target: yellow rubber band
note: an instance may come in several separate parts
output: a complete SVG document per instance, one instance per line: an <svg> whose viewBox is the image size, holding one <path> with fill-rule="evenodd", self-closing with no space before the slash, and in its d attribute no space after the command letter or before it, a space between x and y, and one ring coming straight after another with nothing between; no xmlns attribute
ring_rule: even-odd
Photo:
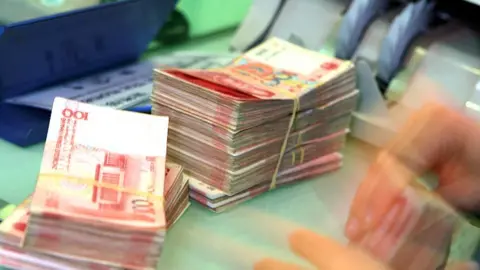
<svg viewBox="0 0 480 270"><path fill-rule="evenodd" d="M295 147L299 147L303 142L302 135L304 134L301 132L299 132L297 138L297 142L295 146ZM297 159L296 156L296 152L294 151L292 151L292 165L295 165ZM305 148L301 147L300 164L302 164L304 159L304 149ZM294 125L295 127L295 124Z"/></svg>
<svg viewBox="0 0 480 270"><path fill-rule="evenodd" d="M301 132L299 132L297 139L297 146L301 145L303 142L302 135L304 134Z"/></svg>
<svg viewBox="0 0 480 270"><path fill-rule="evenodd" d="M302 146L299 147L300 151L300 155L299 164L303 164L305 155L305 148ZM292 161L291 165L295 165L297 164L296 151L292 151L291 154L292 152Z"/></svg>
<svg viewBox="0 0 480 270"><path fill-rule="evenodd" d="M297 146L300 146L301 155L300 158L300 164L303 164L304 160L305 150L303 146L301 146L303 142L303 138L302 137L303 133L300 132L298 136L297 142Z"/></svg>
<svg viewBox="0 0 480 270"><path fill-rule="evenodd" d="M273 175L272 178L270 186L270 190L276 188L276 181L277 177L286 149L289 137L296 119L296 114L300 107L299 104L299 100L297 96L287 91L284 93L288 93L292 98L294 102L292 111L292 115L290 119L289 125L280 151L280 155Z"/></svg>
<svg viewBox="0 0 480 270"><path fill-rule="evenodd" d="M39 175L38 182L43 181L56 181L67 180L73 182L99 187L112 189L119 192L132 194L161 201L165 200L163 195L156 195L150 192L140 191L135 189L122 187L114 184L104 183L99 182L92 178L87 178L77 177L69 175L58 173L44 173Z"/></svg>

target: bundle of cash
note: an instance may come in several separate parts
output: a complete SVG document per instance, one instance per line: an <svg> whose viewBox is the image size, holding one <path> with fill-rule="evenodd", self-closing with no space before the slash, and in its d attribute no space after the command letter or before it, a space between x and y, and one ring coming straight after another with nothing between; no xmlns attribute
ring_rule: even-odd
<svg viewBox="0 0 480 270"><path fill-rule="evenodd" d="M29 206L31 199L30 197L19 205L9 217L0 224L0 265L11 269L34 270L42 270L47 269L56 270L79 269L105 270L112 269L120 269L122 268L109 267L105 265L92 262L73 260L52 255L43 254L40 252L30 251L20 247L25 234L29 217Z"/></svg>
<svg viewBox="0 0 480 270"><path fill-rule="evenodd" d="M295 174L304 176L288 181L290 183L312 177L330 170L320 169L315 174L312 166L306 164L320 164L323 156L341 151L348 129L351 111L355 108L358 93L355 88L354 65L350 62L344 61L313 52L276 38L272 38L234 60L226 67L203 70L183 69L157 69L154 73L154 90L152 94L152 113L170 117L168 144L168 159L184 166L186 173L203 184L211 190L219 190L228 197L239 196L261 186L268 186L269 191L295 168ZM200 191L192 183L192 198L201 202L210 201L214 198ZM203 203L208 207L216 208L207 203Z"/></svg>
<svg viewBox="0 0 480 270"><path fill-rule="evenodd" d="M244 191L230 196L218 189L208 185L190 176L189 175L190 192L190 196L201 204L209 208L215 212L222 212L240 203L258 196L268 191L269 187L269 183L260 184ZM310 178L319 175L339 169L342 164L342 156L338 153L332 153L288 170L282 171L277 180L277 185L280 186L288 184L292 182Z"/></svg>
<svg viewBox="0 0 480 270"><path fill-rule="evenodd" d="M12 214L0 224L0 265L11 269L36 270L53 269L51 270L80 269L104 270L111 269L121 269L123 268L111 267L97 263L76 260L64 257L45 254L41 252L30 251L21 247L22 241L25 235L28 219L29 221L29 208L32 197L28 197L23 203L16 207ZM183 167L173 163L166 163L165 186L165 192L166 216L168 227L174 224L189 205L189 196L187 179L183 177Z"/></svg>
<svg viewBox="0 0 480 270"><path fill-rule="evenodd" d="M167 163L165 173L165 203L167 227L169 228L177 221L190 205L189 198L189 191L187 178L183 175L183 167L177 164L171 163Z"/></svg>
<svg viewBox="0 0 480 270"><path fill-rule="evenodd" d="M164 188L167 131L169 118L134 113L99 107L57 97L54 103L40 172L35 190L30 203L27 227L23 240L23 246L26 250L83 262L104 265L110 267L133 269L154 269L162 249L167 224L165 219Z"/></svg>
<svg viewBox="0 0 480 270"><path fill-rule="evenodd" d="M392 269L410 270L425 269L445 269L448 259L453 240L454 233L465 220L453 209L438 196L419 186L409 186L396 201L388 213L378 226L363 235L356 243L369 252L379 260L389 264Z"/></svg>

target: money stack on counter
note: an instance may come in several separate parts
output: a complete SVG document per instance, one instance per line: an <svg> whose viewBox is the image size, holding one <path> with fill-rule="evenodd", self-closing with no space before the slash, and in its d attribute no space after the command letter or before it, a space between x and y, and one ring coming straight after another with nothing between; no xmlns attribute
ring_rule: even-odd
<svg viewBox="0 0 480 270"><path fill-rule="evenodd" d="M35 191L30 202L27 226L22 243L25 250L77 261L77 263L91 263L111 268L143 269L155 269L163 245L166 228L164 200L166 145L168 126L168 118L127 112L85 104L60 98L55 98L40 171Z"/></svg>
<svg viewBox="0 0 480 270"><path fill-rule="evenodd" d="M154 90L152 94L152 114L169 116L168 160L183 165L190 178L191 197L215 211L221 211L245 199L266 191L277 185L308 179L341 167L341 156L338 152L343 146L348 129L351 112L354 108L358 94L355 88L354 67L352 63L329 57L310 51L276 38L272 38L233 61L227 67L205 70L154 70ZM205 187L200 189L199 182Z"/></svg>
<svg viewBox="0 0 480 270"><path fill-rule="evenodd" d="M167 227L169 228L177 221L190 205L189 200L189 191L187 178L184 177L183 172L183 167L177 164L171 163L166 163L165 188L165 201L166 215Z"/></svg>
<svg viewBox="0 0 480 270"><path fill-rule="evenodd" d="M10 269L33 270L43 270L47 269L54 270L79 269L93 269L98 270L121 269L121 268L109 267L105 265L92 262L88 262L76 261L65 258L39 253L40 252L29 251L20 247L25 234L26 229L29 216L29 212L28 208L31 199L29 198L24 202L18 206L10 216L0 224L0 265Z"/></svg>
<svg viewBox="0 0 480 270"><path fill-rule="evenodd" d="M92 262L75 261L64 258L26 250L21 248L22 240L24 238L29 218L29 208L31 197L28 197L23 203L16 207L12 214L4 221L0 225L0 265L13 269L32 270L39 270L50 269L54 270L77 269L93 269L97 270L118 269L124 269L122 268L110 267L105 265ZM189 196L187 179L183 175L183 167L177 164L167 162L165 174L165 188L166 218L168 227L172 226L189 206Z"/></svg>
<svg viewBox="0 0 480 270"><path fill-rule="evenodd" d="M221 212L230 208L238 204L253 198L269 190L269 185L259 185L234 195L229 196L224 192L216 188L206 184L190 176L188 176L191 189L190 196L203 205L217 212ZM342 155L336 152L321 157L315 160L315 164L311 165L306 162L305 167L316 167L310 171L302 172L302 168L286 170L277 181L278 186L289 184L299 179L304 179L313 177L339 169L342 164ZM300 171L300 175L298 175L297 171Z"/></svg>

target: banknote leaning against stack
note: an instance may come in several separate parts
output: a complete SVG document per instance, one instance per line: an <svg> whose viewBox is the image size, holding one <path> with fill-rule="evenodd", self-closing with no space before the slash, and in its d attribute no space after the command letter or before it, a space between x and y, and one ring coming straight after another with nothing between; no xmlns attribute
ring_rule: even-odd
<svg viewBox="0 0 480 270"><path fill-rule="evenodd" d="M453 236L455 231L462 228L462 224L468 222L438 196L419 185L413 185L406 188L403 193L399 196L385 217L378 226L366 232L354 242L370 253L379 260L389 264L392 270L445 269L452 244L455 240Z"/></svg>
<svg viewBox="0 0 480 270"><path fill-rule="evenodd" d="M154 70L154 90L152 94L152 114L169 116L168 159L183 166L190 179L191 197L215 211L221 211L237 203L274 188L279 184L291 183L313 177L340 168L342 156L337 153L342 149L348 129L350 114L355 106L358 94L355 88L354 67L352 63L329 57L310 51L276 38L272 38L241 56L225 67L205 70L181 69Z"/></svg>
<svg viewBox="0 0 480 270"><path fill-rule="evenodd" d="M23 241L23 247L28 250L83 262L90 262L111 267L131 269L155 269L162 249L167 224L165 219L164 192L166 145L169 118L127 112L90 105L60 98L55 98L43 157L36 187L29 208L30 213Z"/></svg>
<svg viewBox="0 0 480 270"><path fill-rule="evenodd" d="M171 163L167 163L165 171L165 212L168 229L177 221L190 205L189 198L189 194L188 181L186 177L184 177L183 171L183 167L177 164Z"/></svg>

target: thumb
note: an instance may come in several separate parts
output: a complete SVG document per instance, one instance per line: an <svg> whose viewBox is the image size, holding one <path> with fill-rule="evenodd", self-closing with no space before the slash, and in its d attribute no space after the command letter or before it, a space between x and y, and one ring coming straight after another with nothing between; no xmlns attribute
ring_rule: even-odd
<svg viewBox="0 0 480 270"><path fill-rule="evenodd" d="M291 249L295 254L308 261L319 269L337 270L350 269L375 270L391 270L387 266L377 261L359 248L354 246L345 246L334 240L317 234L311 231L305 230L299 230L292 233L289 238L290 246Z"/></svg>
<svg viewBox="0 0 480 270"><path fill-rule="evenodd" d="M446 270L479 270L479 265L476 263L472 261L468 262L458 262L447 265Z"/></svg>

